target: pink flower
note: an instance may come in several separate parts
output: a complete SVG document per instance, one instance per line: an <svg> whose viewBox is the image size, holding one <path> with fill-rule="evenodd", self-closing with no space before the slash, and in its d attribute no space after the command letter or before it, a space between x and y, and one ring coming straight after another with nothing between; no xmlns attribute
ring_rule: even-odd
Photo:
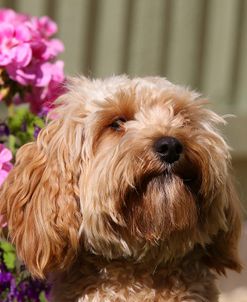
<svg viewBox="0 0 247 302"><path fill-rule="evenodd" d="M0 66L8 66L9 64L14 65L18 68L27 66L31 60L32 56L32 51L31 47L28 42L29 37L30 39L30 32L29 34L28 29L21 25L16 28L12 24L3 22L1 25L0 30Z"/></svg>
<svg viewBox="0 0 247 302"><path fill-rule="evenodd" d="M27 15L25 14L16 13L16 12L11 9L1 9L0 12L0 22L8 22L14 25L14 26L23 22L24 22L29 19Z"/></svg>
<svg viewBox="0 0 247 302"><path fill-rule="evenodd" d="M12 154L10 150L6 148L3 144L0 144L0 187L6 178L9 172L12 168L13 166L11 162L10 162L12 158Z"/></svg>
<svg viewBox="0 0 247 302"><path fill-rule="evenodd" d="M22 96L22 102L29 101L33 112L38 113L37 110L42 110L42 105L48 102L51 103L58 91L57 88L64 82L63 65L61 61L55 61L57 55L63 51L64 47L61 41L51 37L57 32L57 25L49 17L45 16L39 18L17 13L9 9L0 9L0 67L5 69L10 79L23 86L28 87L27 91L27 95Z"/></svg>
<svg viewBox="0 0 247 302"><path fill-rule="evenodd" d="M34 27L41 35L42 36L48 38L46 37L50 37L53 35L57 32L57 27L56 23L51 20L48 16L44 16L39 18L35 17L32 18L31 21L34 26Z"/></svg>
<svg viewBox="0 0 247 302"><path fill-rule="evenodd" d="M3 144L0 144L0 187L8 175L9 171L11 170L13 166L11 162L10 161L12 158L12 154L10 150L6 148ZM0 215L0 228L2 228L6 226L7 225L6 221L6 217L5 217L2 215Z"/></svg>
<svg viewBox="0 0 247 302"><path fill-rule="evenodd" d="M46 111L52 108L52 104L57 97L64 93L64 86L63 84L65 80L63 72L64 63L62 61L58 61L54 63L48 63L44 68L45 73L47 78L49 75L49 80L45 88L38 84L43 82L38 83L33 90L32 94L27 95L27 101L31 104L31 108L32 112L37 113L41 112L43 108Z"/></svg>

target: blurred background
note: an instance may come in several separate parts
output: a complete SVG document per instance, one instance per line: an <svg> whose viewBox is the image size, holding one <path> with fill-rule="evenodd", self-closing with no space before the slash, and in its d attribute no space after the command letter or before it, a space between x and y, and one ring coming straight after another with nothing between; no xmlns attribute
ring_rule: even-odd
<svg viewBox="0 0 247 302"><path fill-rule="evenodd" d="M211 107L221 114L230 113L237 117L228 119L228 126L223 130L228 142L232 147L233 164L239 192L243 206L243 214L246 218L247 206L246 198L247 194L247 0L4 0L0 0L0 6L12 8L19 12L40 16L49 15L58 25L58 36L63 42L65 46L65 52L60 56L65 63L65 75L74 75L83 74L92 77L103 77L115 74L127 73L131 76L157 75L164 76L173 82L189 86L193 89L200 91L211 101ZM221 286L225 291L229 291L236 285L247 285L247 279L242 276L241 281L237 275L233 275L232 279ZM243 240L242 247L243 257L247 257L247 244ZM238 302L247 301L247 292L244 300L233 300Z"/></svg>

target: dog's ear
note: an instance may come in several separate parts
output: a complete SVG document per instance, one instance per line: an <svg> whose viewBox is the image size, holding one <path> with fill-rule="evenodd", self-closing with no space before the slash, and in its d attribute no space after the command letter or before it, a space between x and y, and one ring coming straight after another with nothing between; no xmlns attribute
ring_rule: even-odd
<svg viewBox="0 0 247 302"><path fill-rule="evenodd" d="M12 171L11 171L1 189L0 198L0 214L6 217L8 225L9 235L16 248L18 254L33 275L42 278L50 271L55 269L59 269L67 265L71 261L77 250L79 242L78 233L80 220L78 178L80 173L79 169L81 165L79 158L70 150L73 138L77 137L74 132L69 135L65 132L62 120L58 119L53 121L45 128L41 132L38 137L37 142L33 142L25 145L18 150L16 164ZM77 142L78 146L82 142Z"/></svg>
<svg viewBox="0 0 247 302"><path fill-rule="evenodd" d="M223 218L225 225L225 230L220 230L213 240L213 243L207 247L207 254L206 261L209 266L214 269L219 273L225 274L225 269L228 268L240 272L242 268L238 253L238 248L241 231L241 225L240 202L237 193L233 184L232 180L228 177L225 187L221 195L221 199L224 199L225 209L224 207Z"/></svg>

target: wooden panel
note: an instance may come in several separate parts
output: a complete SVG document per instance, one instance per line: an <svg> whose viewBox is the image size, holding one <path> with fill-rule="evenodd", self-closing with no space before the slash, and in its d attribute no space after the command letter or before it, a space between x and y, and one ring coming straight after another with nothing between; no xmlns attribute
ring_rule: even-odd
<svg viewBox="0 0 247 302"><path fill-rule="evenodd" d="M227 119L228 123L229 124L225 127L224 127L223 131L228 140L229 144L232 148L232 153L234 157L235 158L242 159L247 156L247 141L246 136L247 118L246 114L242 113L244 114L235 117L229 118Z"/></svg>
<svg viewBox="0 0 247 302"><path fill-rule="evenodd" d="M191 0L184 1L182 0L177 0L172 2L171 12L172 14L171 19L169 41L168 40L167 67L165 74L170 80L181 84L186 84L198 89L200 76L199 74L200 70L201 48L200 48L202 41L201 34L203 33L204 23L203 25L205 10L205 1Z"/></svg>
<svg viewBox="0 0 247 302"><path fill-rule="evenodd" d="M15 9L16 9L16 6L17 0L1 0L1 5L4 7Z"/></svg>
<svg viewBox="0 0 247 302"><path fill-rule="evenodd" d="M247 160L246 156L243 158L234 158L233 156L233 173L235 178L239 196L243 206L242 210L242 214L245 219L247 219L247 197L246 199L247 193Z"/></svg>
<svg viewBox="0 0 247 302"><path fill-rule="evenodd" d="M59 0L59 4L57 7L56 16L59 31L58 34L65 46L65 52L61 56L65 63L65 70L67 74L77 74L82 72L82 66L85 59L86 53L86 47L87 43L86 39L87 21L87 17L89 2L88 0L73 0L73 6L72 1L64 0Z"/></svg>
<svg viewBox="0 0 247 302"><path fill-rule="evenodd" d="M132 75L147 75L158 74L160 70L160 64L161 52L163 48L163 33L165 29L164 27L165 5L166 1L162 0L156 0L152 1L148 0L136 0L133 9L133 23L131 35L131 39L129 49L129 58L127 72Z"/></svg>
<svg viewBox="0 0 247 302"><path fill-rule="evenodd" d="M127 0L100 0L99 3L98 13L97 28L95 40L95 46L94 50L93 67L92 69L94 74L99 77L112 75L114 74L118 74L122 72L122 63L124 52L124 39L125 25L127 10Z"/></svg>
<svg viewBox="0 0 247 302"><path fill-rule="evenodd" d="M58 22L59 30L59 36L65 44L65 53L61 56L65 63L66 74L88 73L92 76L104 76L126 72L132 75L161 74L178 83L187 84L202 91L215 102L221 112L247 112L247 87L246 83L247 75L247 0L186 0L69 0L0 0L0 6L7 6L32 15L42 15L47 14Z"/></svg>
<svg viewBox="0 0 247 302"><path fill-rule="evenodd" d="M205 54L203 63L202 86L204 92L214 99L221 103L228 102L232 87L232 77L234 57L236 33L238 22L238 9L239 1L225 0L219 0L215 1L210 1L207 23L207 30L205 39Z"/></svg>
<svg viewBox="0 0 247 302"><path fill-rule="evenodd" d="M19 12L26 13L35 16L41 16L46 14L45 5L46 4L44 0L19 0L17 1L16 2L16 10Z"/></svg>
<svg viewBox="0 0 247 302"><path fill-rule="evenodd" d="M238 73L236 78L237 82L236 89L235 99L237 103L237 111L242 112L247 112L247 1L243 0L243 14L242 16L243 20L241 29L241 38L239 48L240 46L239 57L239 66Z"/></svg>

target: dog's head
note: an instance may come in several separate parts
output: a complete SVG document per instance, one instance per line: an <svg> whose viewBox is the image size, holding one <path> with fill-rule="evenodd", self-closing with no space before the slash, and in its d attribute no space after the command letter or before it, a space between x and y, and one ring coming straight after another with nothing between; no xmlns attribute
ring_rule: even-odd
<svg viewBox="0 0 247 302"><path fill-rule="evenodd" d="M20 256L34 275L41 277L49 271L67 266L80 254L81 248L109 259L125 257L140 261L155 261L162 262L183 256L197 246L201 247L208 265L221 272L227 267L238 270L240 266L236 251L240 228L238 201L229 176L229 148L216 128L217 124L224 123L224 119L206 108L198 94L173 84L162 78L129 79L122 76L108 79L92 81L84 78L72 80L67 93L58 100L58 106L53 113L53 120L41 131L36 142L30 143L22 147L17 154L17 162L3 186L0 198L0 213L7 217L9 232Z"/></svg>

